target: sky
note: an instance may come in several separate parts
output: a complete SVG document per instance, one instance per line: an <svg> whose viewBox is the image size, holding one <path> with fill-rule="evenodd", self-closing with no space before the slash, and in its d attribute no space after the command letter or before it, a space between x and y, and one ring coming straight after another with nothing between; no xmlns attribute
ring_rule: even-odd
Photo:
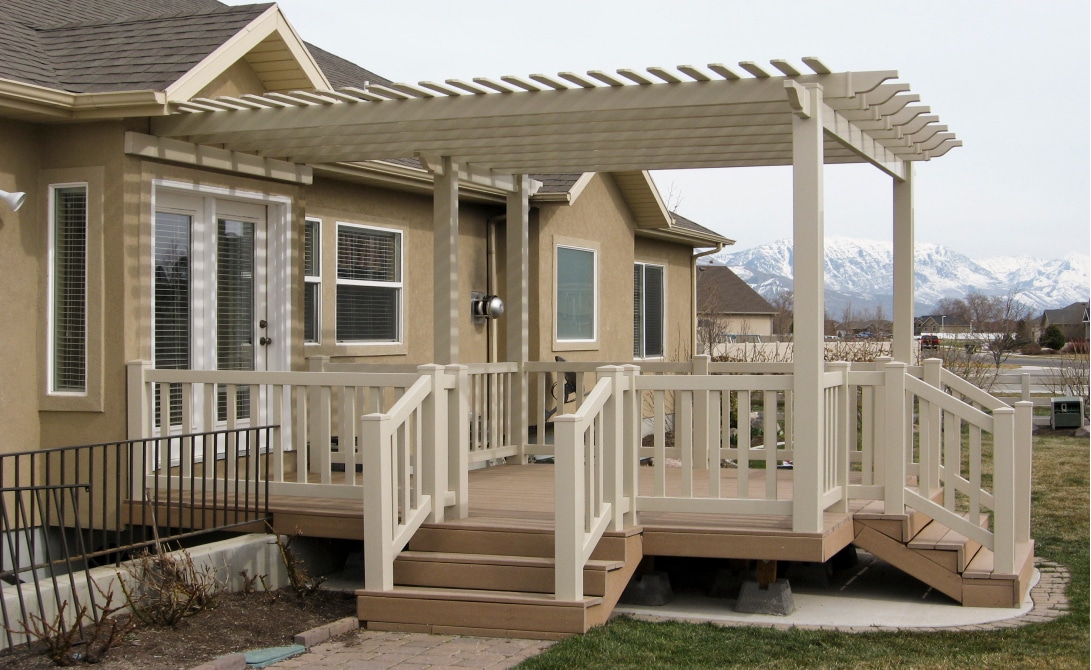
<svg viewBox="0 0 1091 670"><path fill-rule="evenodd" d="M552 0L543 4L494 0L437 1L433 0L284 0L278 3L301 38L392 80L410 83L527 74L718 63L788 59L804 72L801 57L816 56L834 71L898 70L899 76L965 145L914 167L916 241L947 246L974 258L1027 255L1044 259L1091 252L1091 143L1091 4L1085 0L926 0L909 3L844 0L659 0ZM737 250L791 237L791 168L761 168L653 172L662 193L684 215L732 239ZM891 237L891 179L868 165L841 165L825 169L825 235L889 241Z"/></svg>

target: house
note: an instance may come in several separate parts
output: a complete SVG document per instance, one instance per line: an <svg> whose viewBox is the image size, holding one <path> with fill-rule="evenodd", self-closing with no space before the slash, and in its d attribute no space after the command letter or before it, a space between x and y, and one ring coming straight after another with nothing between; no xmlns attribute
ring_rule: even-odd
<svg viewBox="0 0 1091 670"><path fill-rule="evenodd" d="M1044 332L1049 326L1054 325L1061 329L1067 341L1076 340L1088 341L1089 337L1089 303L1085 301L1072 303L1064 308L1045 310L1039 320L1039 332Z"/></svg>
<svg viewBox="0 0 1091 670"><path fill-rule="evenodd" d="M1011 605L1022 601L1034 566L1029 521L1030 407L1008 407L931 362L913 368L913 164L939 158L960 144L892 71L836 72L814 57L791 63L690 66L405 84L388 81L302 41L275 4L226 7L214 1L94 0L79 3L9 0L0 9L0 190L30 194L17 212L0 204L0 306L21 319L0 345L5 382L0 404L10 450L116 441L116 456L80 456L71 467L3 468L8 495L33 485L74 488L85 476L114 492L115 522L81 520L112 531L172 516L185 532L219 524L246 529L252 517L204 515L206 503L263 501L274 524L363 543L364 583L358 593L358 616L374 628L566 636L603 622L645 555L823 562L851 545L864 547L964 604ZM722 365L696 355L695 251L731 241L669 213L645 170L684 167L742 168L792 165L795 245L794 362ZM894 283L893 361L858 366L823 360L823 171L826 163L866 162L893 179ZM770 446L729 431L760 407ZM942 464L959 456L982 461L958 472ZM972 448L983 433L993 435L990 454Z"/></svg>
<svg viewBox="0 0 1091 670"><path fill-rule="evenodd" d="M941 315L923 315L915 318L914 324L915 334L919 335L923 333L966 333L973 332L969 323L955 316Z"/></svg>
<svg viewBox="0 0 1091 670"><path fill-rule="evenodd" d="M888 338L892 330L892 322L882 319L874 319L870 320L858 320L839 323L836 327L836 334L842 338Z"/></svg>
<svg viewBox="0 0 1091 670"><path fill-rule="evenodd" d="M728 267L723 265L699 264L697 268L698 341L703 344L702 351L709 353L709 345L726 342L768 339L773 335L773 317L778 311Z"/></svg>

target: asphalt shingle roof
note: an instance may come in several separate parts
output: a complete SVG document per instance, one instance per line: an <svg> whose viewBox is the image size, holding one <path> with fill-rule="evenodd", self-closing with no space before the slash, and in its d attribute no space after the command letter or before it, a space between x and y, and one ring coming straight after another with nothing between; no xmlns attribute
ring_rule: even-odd
<svg viewBox="0 0 1091 670"><path fill-rule="evenodd" d="M726 266L706 265L698 265L697 286L697 304L699 313L726 314L775 314L777 310L770 305L765 299Z"/></svg>
<svg viewBox="0 0 1091 670"><path fill-rule="evenodd" d="M718 235L720 234L699 224L687 218L676 213L672 212L671 215L674 226L682 230L709 235Z"/></svg>

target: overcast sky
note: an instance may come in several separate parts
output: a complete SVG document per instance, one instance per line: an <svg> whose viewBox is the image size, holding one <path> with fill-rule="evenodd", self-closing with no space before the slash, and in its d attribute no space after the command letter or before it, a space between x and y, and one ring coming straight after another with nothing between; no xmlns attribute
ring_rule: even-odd
<svg viewBox="0 0 1091 670"><path fill-rule="evenodd" d="M1088 0L956 0L898 3L881 1L629 0L554 0L534 3L493 0L436 1L284 0L278 3L302 38L392 80L413 83L424 80L648 67L788 59L804 70L800 58L815 55L834 70L894 70L965 144L940 158L915 164L917 241L946 245L976 258L1022 254L1046 258L1089 252L1089 234L1091 29ZM665 196L673 189L680 198L679 212L737 241L737 250L791 236L791 168L658 171L654 176ZM866 165L829 166L826 172L826 235L891 240L891 179Z"/></svg>

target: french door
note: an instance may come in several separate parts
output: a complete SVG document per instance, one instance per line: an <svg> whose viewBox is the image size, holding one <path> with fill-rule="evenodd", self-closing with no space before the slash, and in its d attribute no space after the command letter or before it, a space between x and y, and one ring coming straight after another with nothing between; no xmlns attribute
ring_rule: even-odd
<svg viewBox="0 0 1091 670"><path fill-rule="evenodd" d="M265 205L204 196L160 191L157 195L154 223L154 360L156 368L208 370L265 370L269 344L267 304L267 214ZM251 400L248 387L239 387L230 394L224 386L217 390L215 423L223 422L230 416L243 420L250 418ZM181 389L171 389L171 424L181 419Z"/></svg>

